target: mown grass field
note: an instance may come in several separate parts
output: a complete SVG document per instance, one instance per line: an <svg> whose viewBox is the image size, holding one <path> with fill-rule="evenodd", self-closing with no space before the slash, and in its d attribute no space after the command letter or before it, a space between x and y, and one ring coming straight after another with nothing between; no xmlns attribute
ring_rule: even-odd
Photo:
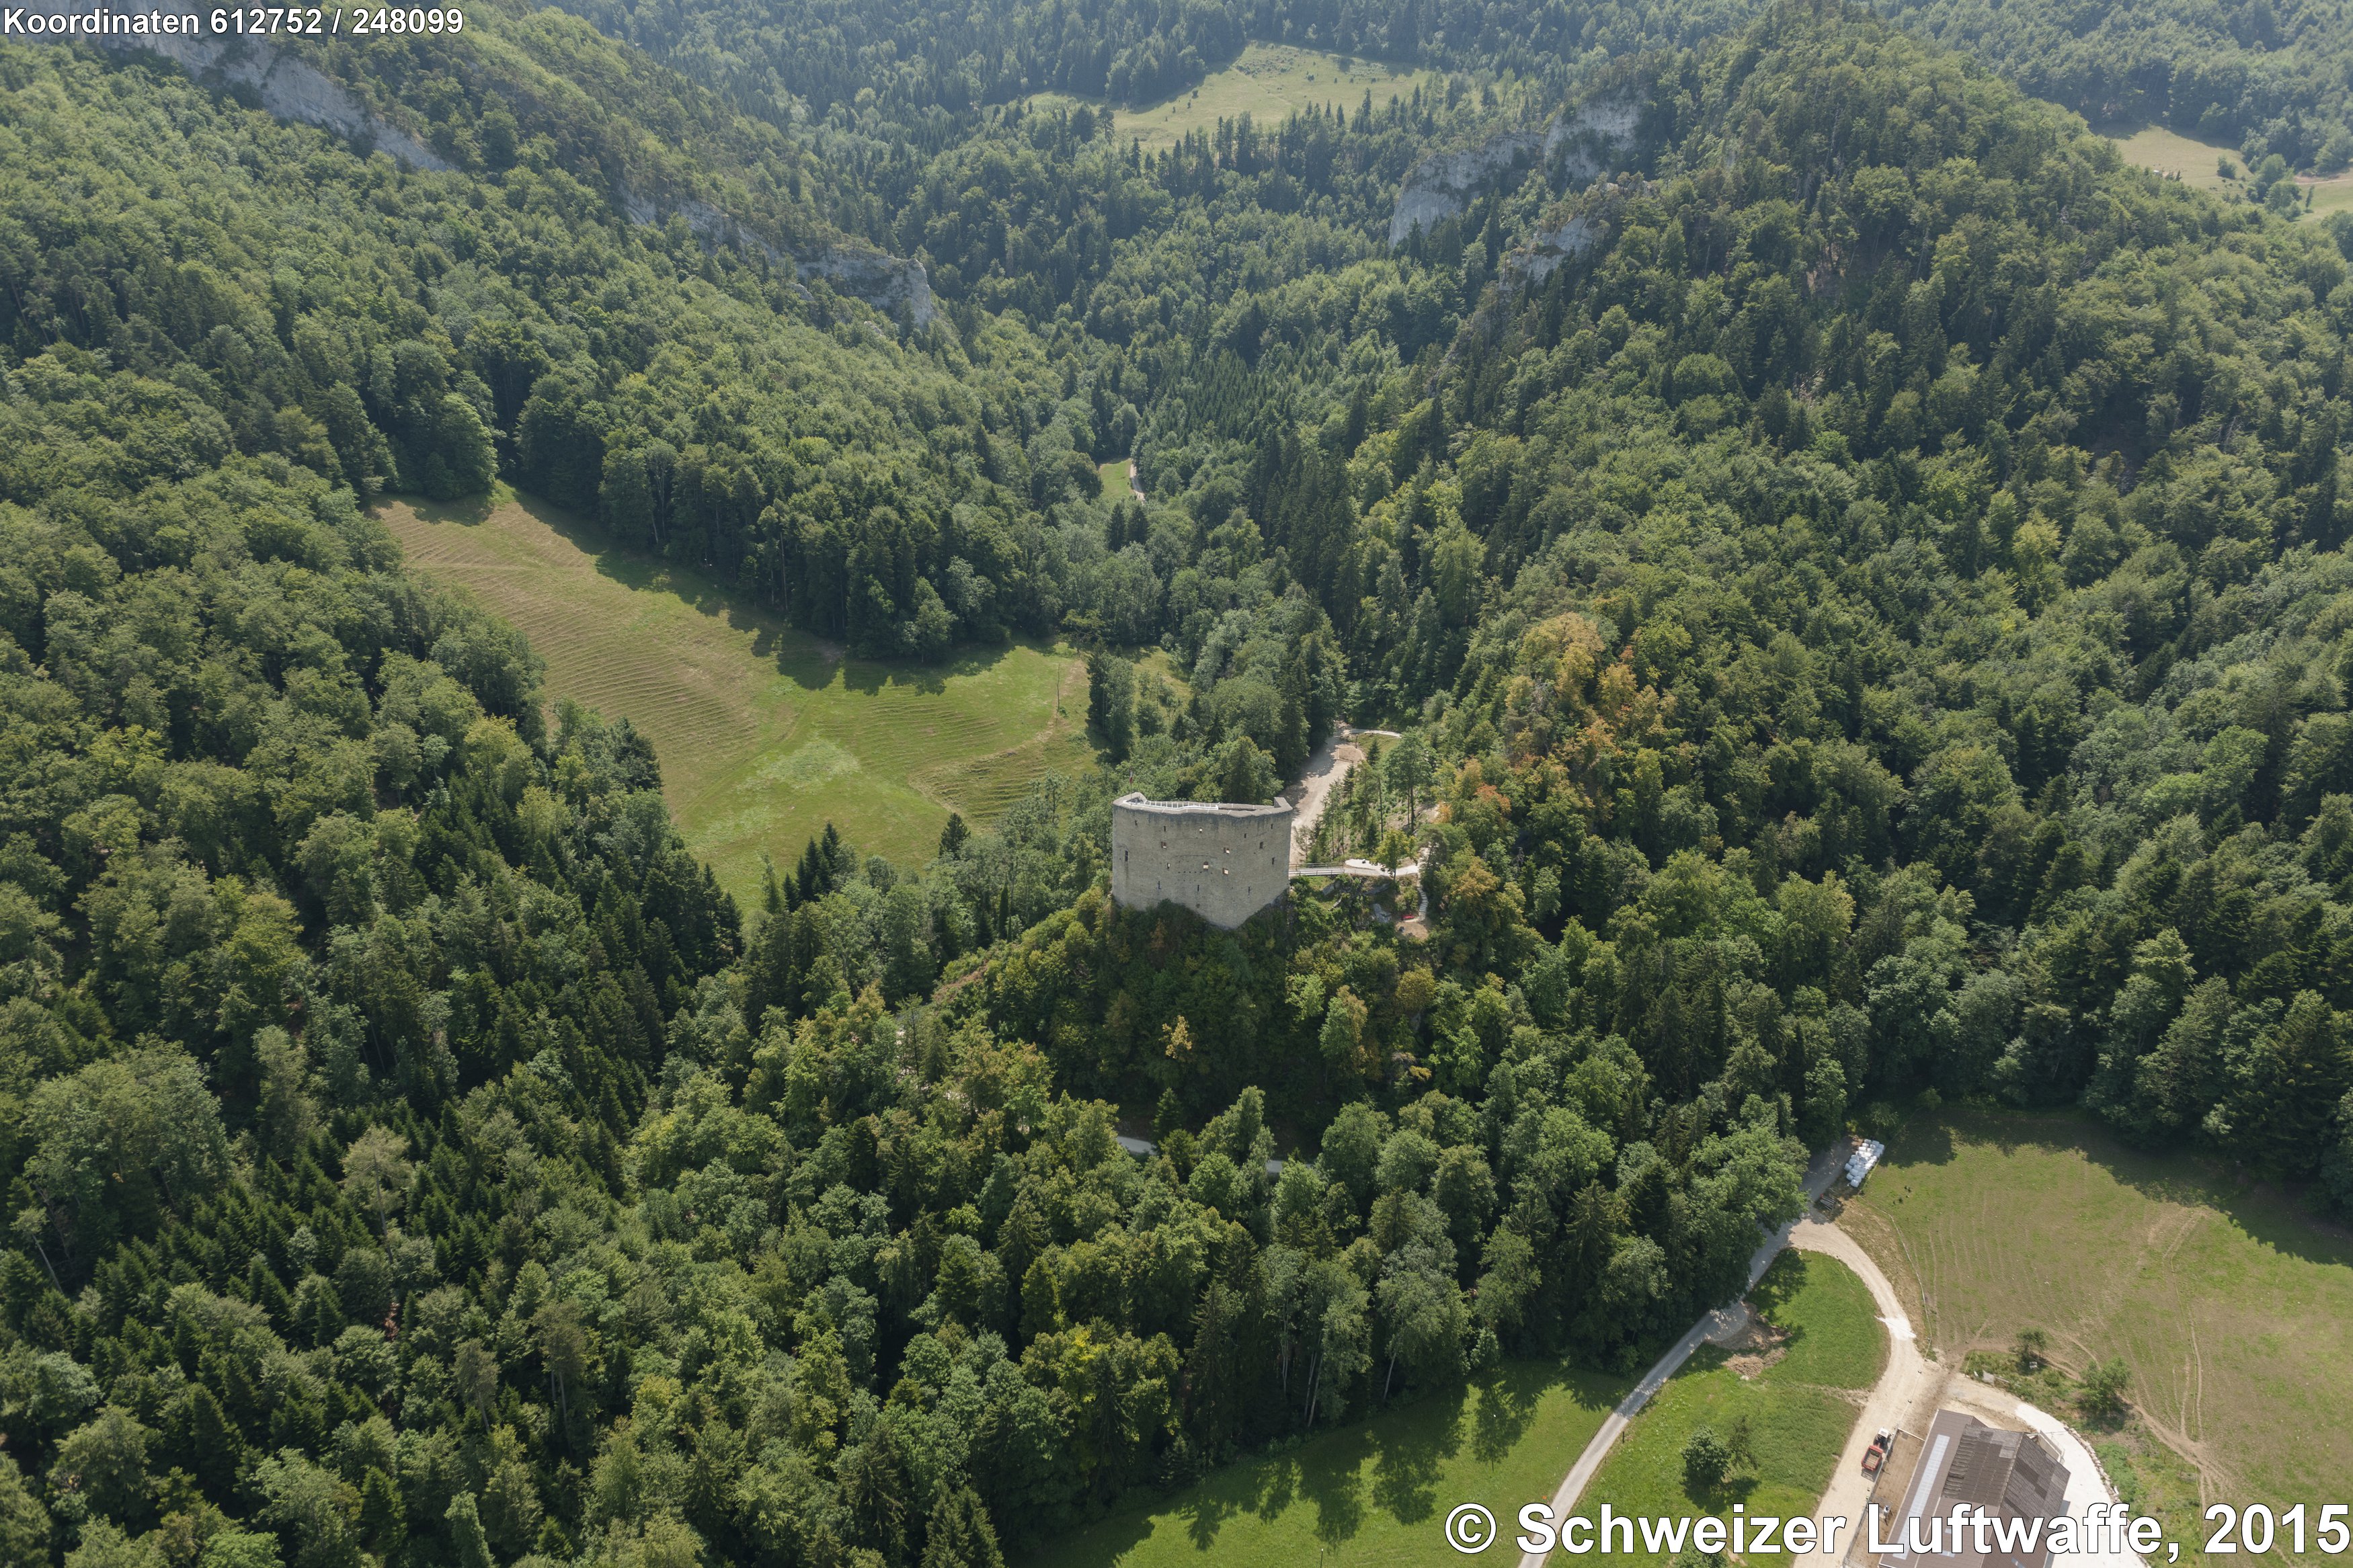
<svg viewBox="0 0 2353 1568"><path fill-rule="evenodd" d="M2353 209L2353 174L2342 174L2324 179L2300 179L2299 184L2305 186L2310 196L2310 216L2322 216L2333 211Z"/></svg>
<svg viewBox="0 0 2353 1568"><path fill-rule="evenodd" d="M1972 1349L2006 1349L2023 1327L2044 1329L2055 1361L2078 1373L2094 1359L2125 1358L2132 1371L2127 1393L2145 1426L2204 1472L2207 1498L2247 1501L2343 1500L2353 1462L2353 1237L2321 1226L2284 1195L2179 1156L2150 1156L2126 1148L2088 1120L2073 1116L1951 1110L1915 1120L1897 1132L1879 1170L1841 1222L1873 1254L1909 1301L1925 1341L1954 1363Z"/></svg>
<svg viewBox="0 0 2353 1568"><path fill-rule="evenodd" d="M2209 192L2229 188L2244 193L2240 182L2221 179L2217 167L2219 158L2226 157L2243 175L2244 168L2237 150L2189 137L2161 126L2145 126L2127 134L2112 136L2126 161L2163 174L2179 174L2188 185Z"/></svg>
<svg viewBox="0 0 2353 1568"><path fill-rule="evenodd" d="M2163 127L2149 126L2113 138L2127 162L2164 173L2179 173L2187 184L2202 190L2224 193L2243 200L2246 193L2244 163L2235 149L2186 136ZM2353 173L2324 178L2298 176L2298 184L2311 195L2310 216L2320 216L2336 210L2353 208ZM2242 178L2223 179L2218 172L2218 160L2226 157Z"/></svg>
<svg viewBox="0 0 2353 1568"><path fill-rule="evenodd" d="M1385 105L1391 97L1409 98L1418 83L1436 89L1444 79L1437 71L1395 70L1381 63L1355 60L1343 71L1339 57L1293 46L1252 42L1231 65L1206 77L1198 87L1152 106L1115 110L1115 132L1123 142L1134 137L1150 152L1175 145L1194 130L1213 130L1219 119L1234 120L1248 112L1259 126L1270 128L1308 105L1344 108L1353 118L1369 89L1377 105ZM1034 108L1077 101L1060 94L1036 94L1029 101Z"/></svg>
<svg viewBox="0 0 2353 1568"><path fill-rule="evenodd" d="M859 659L729 599L694 574L609 547L596 532L501 486L491 501L447 508L401 499L380 512L412 562L517 625L547 663L545 691L637 724L657 747L667 794L686 841L741 900L757 894L763 850L786 868L829 819L861 850L916 864L931 857L951 808L984 824L1050 769L1077 773L1093 765L1086 741L1084 667L1065 649L1022 646L973 652L935 667Z"/></svg>
<svg viewBox="0 0 2353 1568"><path fill-rule="evenodd" d="M1505 1539L1487 1551L1490 1562L1506 1557L1520 1506L1547 1497L1631 1380L1602 1373L1564 1371L1550 1363L1519 1363L1461 1388L1313 1438L1288 1452L1239 1462L1168 1499L1144 1499L1059 1542L1030 1561L1033 1568L1171 1568L1215 1563L1220 1568L1417 1568L1460 1560L1442 1540L1445 1515L1459 1503L1482 1502L1493 1512Z"/></svg>
<svg viewBox="0 0 2353 1568"><path fill-rule="evenodd" d="M1885 1364L1888 1344L1867 1287L1852 1270L1831 1258L1791 1250L1783 1253L1749 1299L1760 1316L1788 1335L1778 1360L1745 1378L1718 1346L1704 1346L1632 1421L1579 1501L1577 1513L1597 1520L1605 1502L1620 1514L1657 1518L1713 1513L1728 1518L1736 1503L1752 1514L1788 1518L1813 1511L1861 1410L1850 1393L1872 1387ZM1722 1438L1744 1415L1749 1424L1755 1465L1716 1488L1694 1494L1686 1484L1681 1452L1694 1430L1704 1424Z"/></svg>

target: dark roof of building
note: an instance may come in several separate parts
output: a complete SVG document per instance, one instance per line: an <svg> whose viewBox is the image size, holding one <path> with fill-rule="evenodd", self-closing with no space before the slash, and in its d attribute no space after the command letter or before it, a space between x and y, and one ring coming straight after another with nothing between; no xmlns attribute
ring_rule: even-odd
<svg viewBox="0 0 2353 1568"><path fill-rule="evenodd" d="M1992 1520L2056 1519L2068 1511L2064 1497L2069 1473L2055 1451L2038 1434L1991 1427L1964 1411L1940 1410L1929 1428L1923 1454L1890 1532L1894 1540L1905 1541L1905 1520L1947 1516L1957 1505L1982 1510ZM1976 1552L1973 1531L1941 1552L1919 1554L1900 1549L1882 1555L1883 1565L1922 1562L1941 1568L2042 1568L2049 1559L2048 1546L2040 1541L2031 1552Z"/></svg>
<svg viewBox="0 0 2353 1568"><path fill-rule="evenodd" d="M1960 1434L1938 1502L1944 1510L1962 1501L1985 1508L1989 1514L2007 1512L2014 1517L2052 1517L2063 1510L2067 1471L2034 1434L1977 1426Z"/></svg>

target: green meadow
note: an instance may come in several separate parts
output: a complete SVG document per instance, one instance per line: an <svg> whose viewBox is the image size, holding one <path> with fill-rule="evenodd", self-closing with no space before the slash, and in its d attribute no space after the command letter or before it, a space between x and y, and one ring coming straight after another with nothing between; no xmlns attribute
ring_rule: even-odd
<svg viewBox="0 0 2353 1568"><path fill-rule="evenodd" d="M2337 1501L2353 1470L2353 1237L2316 1221L2288 1194L2184 1155L2137 1152L2079 1116L1950 1109L1905 1123L1865 1191L1841 1221L1869 1249L1905 1298L1926 1344L1957 1365L1970 1350L2006 1350L2025 1327L2045 1331L2053 1361L2079 1375L2091 1361L2125 1360L2136 1419L2202 1476L2208 1500Z"/></svg>
<svg viewBox="0 0 2353 1568"><path fill-rule="evenodd" d="M2226 194L2243 201L2247 188L2242 179L2225 179L2219 172L2219 162L2224 158L2243 177L2246 165L2236 149L2192 138L2161 126L2147 126L2113 138L2126 161L2162 173L2179 175L2185 183L2200 189ZM2298 176L2298 184L2309 195L2311 216L2353 206L2353 174L2340 174L2327 177Z"/></svg>
<svg viewBox="0 0 2353 1568"><path fill-rule="evenodd" d="M909 863L929 858L951 810L985 824L1047 772L1082 773L1093 764L1084 735L1085 674L1069 649L1023 644L966 652L937 666L862 659L735 602L697 574L612 547L597 531L501 486L487 502L444 508L402 499L380 512L412 562L438 579L468 592L522 630L546 663L545 692L633 722L655 743L673 814L687 842L741 900L757 892L763 852L787 867L828 820L861 849Z"/></svg>
<svg viewBox="0 0 2353 1568"><path fill-rule="evenodd" d="M1760 1355L1742 1355L1704 1344L1633 1420L1580 1500L1577 1513L1596 1519L1605 1502L1620 1514L1657 1518L1709 1513L1728 1517L1736 1503L1752 1514L1786 1518L1810 1512L1826 1487L1861 1408L1850 1394L1874 1385L1885 1363L1888 1344L1867 1287L1852 1270L1831 1258L1792 1250L1782 1253L1748 1300L1778 1342ZM1703 1425L1726 1439L1746 1423L1751 1457L1720 1485L1695 1490L1687 1485L1682 1453L1688 1439Z"/></svg>
<svg viewBox="0 0 2353 1568"><path fill-rule="evenodd" d="M1482 1379L1306 1440L1282 1452L1247 1458L1170 1496L1135 1500L1102 1521L1057 1542L1032 1561L1032 1568L1165 1568L1216 1563L1221 1568L1402 1568L1461 1561L1441 1536L1446 1515L1460 1503L1478 1502L1491 1510L1504 1538L1488 1550L1492 1562L1512 1554L1517 1509L1549 1496L1630 1380L1542 1363L1514 1363Z"/></svg>
<svg viewBox="0 0 2353 1568"><path fill-rule="evenodd" d="M1377 105L1386 105L1391 97L1409 98L1418 85L1436 89L1445 79L1439 72L1398 70L1384 64L1351 58L1343 68L1342 58L1296 46L1253 42L1229 66L1207 76L1198 86L1154 105L1115 110L1115 132L1123 142L1134 137L1149 152L1173 146L1192 132L1213 130L1218 121L1250 114L1256 124L1269 128L1309 106L1345 109L1353 120L1367 91ZM1058 92L1032 96L1031 107L1047 107L1078 101Z"/></svg>

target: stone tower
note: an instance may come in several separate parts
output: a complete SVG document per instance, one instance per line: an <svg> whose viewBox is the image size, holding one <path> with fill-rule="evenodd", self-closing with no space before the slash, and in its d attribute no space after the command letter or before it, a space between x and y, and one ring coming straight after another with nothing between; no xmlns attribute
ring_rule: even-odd
<svg viewBox="0 0 2353 1568"><path fill-rule="evenodd" d="M1152 801L1136 792L1113 802L1111 890L1115 902L1128 909L1150 909L1166 900L1184 906L1222 929L1237 928L1287 890L1293 813L1292 805L1252 805L1216 803Z"/></svg>

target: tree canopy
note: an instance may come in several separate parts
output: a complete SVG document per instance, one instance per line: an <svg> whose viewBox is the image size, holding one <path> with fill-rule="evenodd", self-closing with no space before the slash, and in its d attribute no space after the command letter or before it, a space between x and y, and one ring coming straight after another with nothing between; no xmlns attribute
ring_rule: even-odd
<svg viewBox="0 0 2353 1568"><path fill-rule="evenodd" d="M0 1555L73 1568L424 1568L739 1563L782 1568L990 1568L1117 1500L1535 1352L1623 1366L1739 1289L1759 1230L1798 1213L1809 1153L1922 1096L2083 1108L2151 1147L2191 1147L2353 1209L2353 582L2340 490L2353 232L2135 171L2073 115L1890 23L1824 5L1725 16L1682 11L895 6L592 15L670 65L558 15L488 10L461 43L301 52L444 168L286 123L153 61L0 47ZM628 723L556 702L520 637L406 565L371 509L390 494L469 506L502 482L867 652L921 659L1029 631L1082 646L1098 760L897 866L826 830L740 910L670 830L659 759ZM1237 931L1105 894L1113 797L1266 800L1348 721L1384 725L1317 828L1317 856L1420 861L1420 886L1305 882ZM1027 107L1030 92L1144 98L1268 35L1462 68L1399 100L1215 125L1149 155L1092 104ZM1438 153L1492 168L1389 243L1398 185ZM2280 49L2295 137L2339 112ZM2189 47L2154 14L2178 118ZM1142 498L1097 477L1131 457Z"/></svg>

